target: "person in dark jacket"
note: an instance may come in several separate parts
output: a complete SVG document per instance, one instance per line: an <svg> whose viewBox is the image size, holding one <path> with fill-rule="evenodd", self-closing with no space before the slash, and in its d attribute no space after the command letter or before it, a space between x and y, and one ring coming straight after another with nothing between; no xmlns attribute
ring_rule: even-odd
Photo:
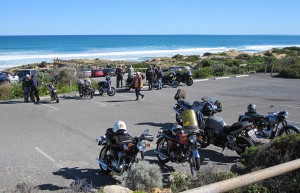
<svg viewBox="0 0 300 193"><path fill-rule="evenodd" d="M123 85L123 77L124 73L122 67L122 65L119 65L116 69L116 74L117 78L116 76L117 81L116 84L116 88L119 88L120 85L122 89Z"/></svg>
<svg viewBox="0 0 300 193"><path fill-rule="evenodd" d="M31 81L30 75L27 74L23 79L22 81L22 85L24 100L24 102L29 102L29 99L31 87L32 82Z"/></svg>
<svg viewBox="0 0 300 193"><path fill-rule="evenodd" d="M147 69L146 73L146 77L148 82L148 85L149 89L147 90L152 90L153 84L154 75L154 71L151 66Z"/></svg>
<svg viewBox="0 0 300 193"><path fill-rule="evenodd" d="M31 101L34 102L36 101L38 103L40 101L38 89L39 83L35 75L32 75L31 78Z"/></svg>

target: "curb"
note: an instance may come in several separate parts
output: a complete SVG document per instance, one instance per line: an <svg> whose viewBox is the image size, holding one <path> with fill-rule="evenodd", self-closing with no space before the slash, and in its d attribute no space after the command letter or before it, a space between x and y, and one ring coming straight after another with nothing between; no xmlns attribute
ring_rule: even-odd
<svg viewBox="0 0 300 193"><path fill-rule="evenodd" d="M237 75L233 77L237 78L244 77L248 77L250 75Z"/></svg>
<svg viewBox="0 0 300 193"><path fill-rule="evenodd" d="M195 79L194 82L198 82L207 81L210 79Z"/></svg>
<svg viewBox="0 0 300 193"><path fill-rule="evenodd" d="M220 77L214 78L214 80L218 80L231 78L228 76L226 77Z"/></svg>

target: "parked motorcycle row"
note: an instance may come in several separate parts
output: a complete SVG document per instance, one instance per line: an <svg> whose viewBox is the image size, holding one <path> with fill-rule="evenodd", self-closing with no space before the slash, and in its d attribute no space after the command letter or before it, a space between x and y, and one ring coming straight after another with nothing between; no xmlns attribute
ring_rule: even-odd
<svg viewBox="0 0 300 193"><path fill-rule="evenodd" d="M227 148L234 151L238 154L242 154L248 147L255 146L258 142L260 138L267 139L272 139L279 136L299 133L299 128L293 125L288 124L286 120L288 115L288 111L272 112L265 116L257 113L255 104L250 104L246 113L238 118L238 122L231 125L227 125L224 119L215 115L223 110L221 102L208 97L204 97L199 101L195 101L191 104L185 100L186 96L183 90L178 89L175 96L176 104L173 108L176 113L175 119L178 124L170 128L165 128L158 131L155 153L159 162L165 164L170 161L176 163L189 163L192 175L200 169L200 158L199 149L208 147L211 144L223 148ZM151 145L144 141L153 141L153 136L149 134L147 129L140 137L124 137L128 134L123 132L123 139L118 142L119 147L114 155L109 151L115 144L108 139L119 135L108 129L105 135L98 140L98 145L104 146L100 152L98 161L102 172L106 173L113 172L120 175L131 167L132 164L138 161L137 156L139 152L141 155L141 159L144 159L144 150Z"/></svg>

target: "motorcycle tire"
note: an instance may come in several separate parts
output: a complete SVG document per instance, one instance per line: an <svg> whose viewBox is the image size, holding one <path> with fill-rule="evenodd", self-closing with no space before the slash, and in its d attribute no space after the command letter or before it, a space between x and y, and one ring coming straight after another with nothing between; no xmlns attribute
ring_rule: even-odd
<svg viewBox="0 0 300 193"><path fill-rule="evenodd" d="M245 152L246 148L250 147L255 146L254 142L250 139L242 136L238 137L237 137L235 142L237 146L241 149L241 151L237 151L235 152L239 155Z"/></svg>
<svg viewBox="0 0 300 193"><path fill-rule="evenodd" d="M94 91L90 91L90 99L92 99L94 95Z"/></svg>
<svg viewBox="0 0 300 193"><path fill-rule="evenodd" d="M182 127L183 123L181 118L177 113L176 116L176 123L177 121L178 125L181 125Z"/></svg>
<svg viewBox="0 0 300 193"><path fill-rule="evenodd" d="M193 84L193 79L190 78L186 80L186 84L189 86L192 86Z"/></svg>
<svg viewBox="0 0 300 193"><path fill-rule="evenodd" d="M114 87L111 87L111 89L107 91L108 96L114 96L116 92Z"/></svg>
<svg viewBox="0 0 300 193"><path fill-rule="evenodd" d="M172 83L171 81L171 85L173 88L177 88L179 86L179 82L177 81L173 81Z"/></svg>
<svg viewBox="0 0 300 193"><path fill-rule="evenodd" d="M104 94L102 93L104 93L102 89L99 89L99 94L100 96Z"/></svg>
<svg viewBox="0 0 300 193"><path fill-rule="evenodd" d="M80 98L84 97L83 96L83 93L79 93Z"/></svg>
<svg viewBox="0 0 300 193"><path fill-rule="evenodd" d="M197 158L193 156L191 156L189 163L190 161L190 167L192 175L194 175L194 173L200 170L200 158Z"/></svg>
<svg viewBox="0 0 300 193"><path fill-rule="evenodd" d="M159 138L157 142L157 145L156 150L164 153L165 151L166 153L166 150L162 150L162 148L164 145L164 143L166 147L164 148L167 148L167 140L166 142L165 138L161 137L163 138ZM157 154L158 161L162 164L164 164L168 162L169 162L169 158L166 158Z"/></svg>
<svg viewBox="0 0 300 193"><path fill-rule="evenodd" d="M128 93L131 89L131 87L130 86L126 86L126 90Z"/></svg>
<svg viewBox="0 0 300 193"><path fill-rule="evenodd" d="M109 147L108 146L104 146L101 150L99 154L99 159L105 161L103 162L107 163L106 160L110 158L107 158L107 152L109 151ZM106 174L110 173L110 170L108 169L105 170L101 165L100 163L99 165L101 172Z"/></svg>
<svg viewBox="0 0 300 193"><path fill-rule="evenodd" d="M293 134L299 134L299 130L294 126L290 125L288 125L286 126L282 129L278 135L281 136L283 136Z"/></svg>
<svg viewBox="0 0 300 193"><path fill-rule="evenodd" d="M59 99L57 94L55 92L54 96L56 103L59 103Z"/></svg>

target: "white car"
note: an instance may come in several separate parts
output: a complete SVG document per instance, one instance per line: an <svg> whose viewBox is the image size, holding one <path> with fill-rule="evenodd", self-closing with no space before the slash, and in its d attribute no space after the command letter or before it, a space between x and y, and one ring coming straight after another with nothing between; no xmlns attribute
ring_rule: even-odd
<svg viewBox="0 0 300 193"><path fill-rule="evenodd" d="M10 75L9 73L5 72L0 72L0 82L6 81L12 83L17 83L19 82L19 78L18 75Z"/></svg>

